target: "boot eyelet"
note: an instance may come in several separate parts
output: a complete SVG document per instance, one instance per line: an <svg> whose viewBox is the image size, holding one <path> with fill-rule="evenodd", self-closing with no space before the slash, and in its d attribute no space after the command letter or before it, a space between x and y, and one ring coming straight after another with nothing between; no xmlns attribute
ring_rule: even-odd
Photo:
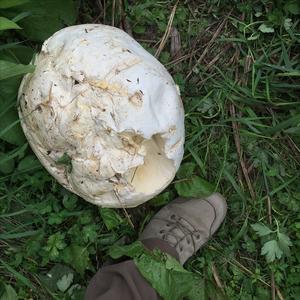
<svg viewBox="0 0 300 300"><path fill-rule="evenodd" d="M183 250L183 248L181 247L179 249L181 253Z"/></svg>
<svg viewBox="0 0 300 300"><path fill-rule="evenodd" d="M165 232L164 230L160 230L159 234L160 233L161 234Z"/></svg>
<svg viewBox="0 0 300 300"><path fill-rule="evenodd" d="M166 227L170 227L170 224L168 223L167 222Z"/></svg>
<svg viewBox="0 0 300 300"><path fill-rule="evenodd" d="M176 217L175 214L173 214L169 217L173 220L175 220Z"/></svg>

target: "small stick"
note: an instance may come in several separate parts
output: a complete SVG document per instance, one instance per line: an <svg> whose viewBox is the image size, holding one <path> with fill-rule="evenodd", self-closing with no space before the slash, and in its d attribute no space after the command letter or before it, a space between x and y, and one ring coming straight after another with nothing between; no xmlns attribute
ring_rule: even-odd
<svg viewBox="0 0 300 300"><path fill-rule="evenodd" d="M275 281L274 274L275 273L271 272L271 298L272 300L276 300L276 290Z"/></svg>
<svg viewBox="0 0 300 300"><path fill-rule="evenodd" d="M112 26L115 26L115 12L116 4L116 0L113 0L112 7Z"/></svg>
<svg viewBox="0 0 300 300"><path fill-rule="evenodd" d="M280 291L277 287L275 287L276 289L277 294L279 299L282 300L284 300L284 298Z"/></svg>
<svg viewBox="0 0 300 300"><path fill-rule="evenodd" d="M213 276L217 285L221 290L224 295L224 290L223 285L220 279L216 268L214 264L213 262L211 267L212 269Z"/></svg>
<svg viewBox="0 0 300 300"><path fill-rule="evenodd" d="M235 143L237 151L239 158L239 160L243 174L247 184L250 194L252 199L255 199L256 196L249 177L248 171L246 167L245 163L243 159L240 141L239 131L239 127L236 121L232 121L232 125ZM230 106L230 112L232 117L235 118L236 116L235 107L233 103L231 103Z"/></svg>
<svg viewBox="0 0 300 300"><path fill-rule="evenodd" d="M134 225L124 205L124 204L120 199L116 191L114 191L114 193L115 195L122 207L122 209L127 220L131 227L134 229Z"/></svg>
<svg viewBox="0 0 300 300"><path fill-rule="evenodd" d="M191 75L192 74L194 69L198 66L206 55L211 46L219 35L224 26L227 22L227 17L231 14L232 10L231 10L227 16L222 22L219 26L215 33L214 34L212 38L207 45L200 57L197 61L193 67L187 75L185 79L187 80Z"/></svg>
<svg viewBox="0 0 300 300"><path fill-rule="evenodd" d="M166 30L162 38L159 46L154 56L157 58L159 57L166 44L171 32L171 28L174 18L179 0L177 0L177 1L173 8L170 16L168 22Z"/></svg>

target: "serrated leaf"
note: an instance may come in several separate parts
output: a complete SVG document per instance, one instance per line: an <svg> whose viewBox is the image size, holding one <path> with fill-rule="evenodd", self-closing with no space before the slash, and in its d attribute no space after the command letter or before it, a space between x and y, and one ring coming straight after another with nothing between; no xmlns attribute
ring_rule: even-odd
<svg viewBox="0 0 300 300"><path fill-rule="evenodd" d="M257 224L252 224L251 226L260 237L265 236L273 232L272 230L267 227L267 226L262 223L255 223Z"/></svg>
<svg viewBox="0 0 300 300"><path fill-rule="evenodd" d="M261 254L266 256L267 261L269 262L273 262L276 258L280 259L281 258L283 253L279 246L277 241L276 240L272 240L265 243L261 250Z"/></svg>
<svg viewBox="0 0 300 300"><path fill-rule="evenodd" d="M0 29L1 31L5 30L14 29L21 29L21 27L19 25L12 21L4 17L1 17L0 15Z"/></svg>
<svg viewBox="0 0 300 300"><path fill-rule="evenodd" d="M97 230L98 228L96 224L91 224L89 225L85 225L82 229L82 237L85 243L91 242L92 243L96 241L98 234L97 235Z"/></svg>
<svg viewBox="0 0 300 300"><path fill-rule="evenodd" d="M169 202L170 202L171 198L171 193L169 192L165 192L153 198L148 202L151 206L155 207L159 207L165 205Z"/></svg>
<svg viewBox="0 0 300 300"><path fill-rule="evenodd" d="M118 245L113 245L113 246L109 248L108 253L113 259L117 259L123 256L127 256L132 258L136 257L140 255L144 252L145 248L141 242L139 241L137 241L129 245L120 246Z"/></svg>
<svg viewBox="0 0 300 300"><path fill-rule="evenodd" d="M58 280L56 284L58 288L61 292L64 292L69 288L73 281L74 276L73 273L69 273L64 275Z"/></svg>
<svg viewBox="0 0 300 300"><path fill-rule="evenodd" d="M53 266L50 271L47 272L47 274L42 274L38 275L39 278L43 284L48 289L52 292L58 291L57 290L57 281L63 277L64 275L69 274L75 272L69 267L61 264L57 264Z"/></svg>
<svg viewBox="0 0 300 300"><path fill-rule="evenodd" d="M290 254L290 248L292 245L292 243L289 237L286 235L282 233L278 233L278 244L280 248L283 252L285 255L289 256Z"/></svg>
<svg viewBox="0 0 300 300"><path fill-rule="evenodd" d="M78 199L77 195L73 194L68 194L64 195L63 199L63 203L64 207L68 209L69 210L74 210L77 204Z"/></svg>
<svg viewBox="0 0 300 300"><path fill-rule="evenodd" d="M274 28L266 25L266 23L265 25L264 23L260 25L258 29L259 30L263 33L272 33L274 32Z"/></svg>
<svg viewBox="0 0 300 300"><path fill-rule="evenodd" d="M117 227L123 222L123 218L119 216L119 215L114 209L108 208L100 208L100 214L102 218L104 223L109 231Z"/></svg>
<svg viewBox="0 0 300 300"><path fill-rule="evenodd" d="M288 18L287 17L284 21L284 27L287 31L290 30L291 26L292 28L293 22L292 24L292 19Z"/></svg>
<svg viewBox="0 0 300 300"><path fill-rule="evenodd" d="M79 245L73 244L72 243L69 247L65 248L63 254L63 258L64 262L68 264L72 267L81 275L83 275L84 271L90 267L90 263L89 254L87 248Z"/></svg>
<svg viewBox="0 0 300 300"><path fill-rule="evenodd" d="M186 180L180 181L175 184L175 188L179 196L186 197L204 197L208 196L214 192L214 186L205 180L199 177L195 176L191 178Z"/></svg>
<svg viewBox="0 0 300 300"><path fill-rule="evenodd" d="M134 259L134 261L139 271L143 276L160 295L163 299L168 300L190 299L191 300L201 300L208 299L206 292L207 291L204 284L204 280L198 276L184 269L180 264L180 263L170 256L154 251L154 255L150 255L144 254L139 257ZM160 258L156 253L160 253L160 255L166 258ZM216 297L212 297L213 299L217 299Z"/></svg>
<svg viewBox="0 0 300 300"><path fill-rule="evenodd" d="M43 248L48 252L50 258L54 260L58 258L60 251L66 247L65 239L65 235L62 233L58 232L54 234L50 235L47 241L47 245Z"/></svg>

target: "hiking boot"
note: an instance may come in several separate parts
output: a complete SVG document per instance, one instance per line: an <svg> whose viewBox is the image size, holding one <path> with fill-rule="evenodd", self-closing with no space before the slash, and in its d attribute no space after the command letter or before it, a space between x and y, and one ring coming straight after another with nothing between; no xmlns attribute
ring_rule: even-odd
<svg viewBox="0 0 300 300"><path fill-rule="evenodd" d="M145 228L140 237L141 241L149 239L158 239L166 241L170 246L175 248L178 255L179 260L182 265L204 245L212 236L221 224L225 217L227 209L226 201L220 194L215 193L208 197L200 199L187 199L179 198L171 202L164 207L153 217Z"/></svg>

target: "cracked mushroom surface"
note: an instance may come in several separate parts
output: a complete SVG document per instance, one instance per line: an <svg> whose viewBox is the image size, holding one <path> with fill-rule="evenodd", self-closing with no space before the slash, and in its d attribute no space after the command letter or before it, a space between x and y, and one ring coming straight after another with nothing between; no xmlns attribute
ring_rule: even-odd
<svg viewBox="0 0 300 300"><path fill-rule="evenodd" d="M90 202L103 207L134 207L150 199L162 191L173 179L182 159L184 140L184 112L178 88L164 66L131 37L120 29L103 25L89 24L68 27L59 31L43 43L42 49L33 62L36 67L34 73L25 75L19 90L19 114L24 132L33 150L46 169L66 188Z"/></svg>

